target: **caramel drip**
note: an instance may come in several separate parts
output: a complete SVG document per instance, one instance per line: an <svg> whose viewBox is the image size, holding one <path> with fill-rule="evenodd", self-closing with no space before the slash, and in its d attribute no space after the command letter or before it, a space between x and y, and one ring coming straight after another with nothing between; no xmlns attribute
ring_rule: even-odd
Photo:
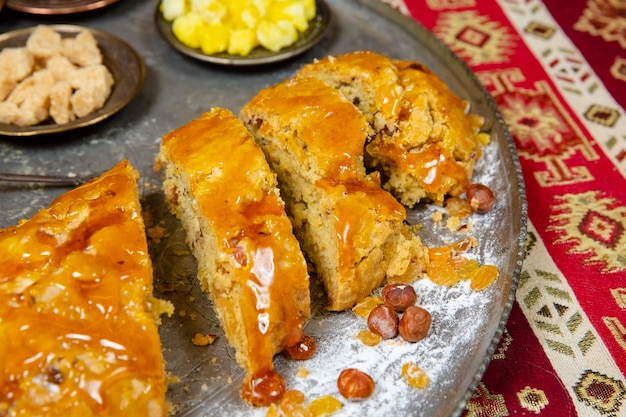
<svg viewBox="0 0 626 417"><path fill-rule="evenodd" d="M391 143L383 143L377 142L369 145L368 150L378 158L388 164L397 167L404 172L410 173L427 192L436 193L443 189L447 178L452 178L462 185L463 190L470 184L465 169L452 158L446 155L438 144L432 144L417 152L407 152Z"/></svg>
<svg viewBox="0 0 626 417"><path fill-rule="evenodd" d="M139 404L153 398L163 398L165 389L162 358L156 324L148 312L146 296L152 291L152 271L138 205L134 173L123 163L99 179L67 193L55 200L49 209L41 211L28 221L0 232L0 330L0 411L5 404L27 415L37 415L44 409L52 415L63 415L63 411L75 407L88 407L84 415L100 413L120 406L121 397L119 391L130 385L130 379L136 379L145 385L144 394L134 400Z"/></svg>

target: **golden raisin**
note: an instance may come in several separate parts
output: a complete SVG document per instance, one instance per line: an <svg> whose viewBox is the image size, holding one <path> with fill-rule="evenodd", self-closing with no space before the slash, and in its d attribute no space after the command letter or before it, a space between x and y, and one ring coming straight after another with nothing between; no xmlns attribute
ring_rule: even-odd
<svg viewBox="0 0 626 417"><path fill-rule="evenodd" d="M468 201L460 197L451 197L446 200L446 210L449 215L462 219L466 218L472 214L472 209Z"/></svg>
<svg viewBox="0 0 626 417"><path fill-rule="evenodd" d="M279 404L280 411L282 416L287 417L311 417L312 415L304 403L305 402L305 398L304 394L300 391L296 390L290 390L285 393Z"/></svg>
<svg viewBox="0 0 626 417"><path fill-rule="evenodd" d="M477 271L480 267L478 261L466 259L464 263L458 267L456 267L457 272L459 275L461 280L466 280L471 278Z"/></svg>
<svg viewBox="0 0 626 417"><path fill-rule="evenodd" d="M362 330L358 333L357 337L364 345L369 346L375 346L379 344L381 342L382 338L380 335L376 334L369 330Z"/></svg>
<svg viewBox="0 0 626 417"><path fill-rule="evenodd" d="M311 413L313 417L325 417L331 415L343 407L342 403L334 397L330 395L324 395L314 400L309 403L307 408Z"/></svg>
<svg viewBox="0 0 626 417"><path fill-rule="evenodd" d="M498 271L497 267L490 265L483 265L478 268L475 274L471 277L470 286L471 290L479 291L489 286L493 282L494 282L498 275Z"/></svg>
<svg viewBox="0 0 626 417"><path fill-rule="evenodd" d="M353 307L353 312L358 316L363 317L367 317L374 308L379 305L384 303L380 296L370 296L363 299Z"/></svg>
<svg viewBox="0 0 626 417"><path fill-rule="evenodd" d="M265 417L279 417L280 415L279 410L276 404L272 403L268 408Z"/></svg>
<svg viewBox="0 0 626 417"><path fill-rule="evenodd" d="M429 383L429 379L426 373L413 362L409 362L402 365L402 375L407 381L410 386L417 388L425 388Z"/></svg>

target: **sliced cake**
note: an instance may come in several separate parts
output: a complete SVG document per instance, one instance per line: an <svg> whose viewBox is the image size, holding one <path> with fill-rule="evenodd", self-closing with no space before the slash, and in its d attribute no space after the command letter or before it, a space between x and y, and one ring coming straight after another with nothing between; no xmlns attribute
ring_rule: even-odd
<svg viewBox="0 0 626 417"><path fill-rule="evenodd" d="M411 280L420 276L425 266L426 252L419 239L410 232L404 222L406 214L404 207L380 186L380 179L377 173L367 174L363 162L363 147L372 130L363 114L336 89L315 78L294 77L260 92L241 109L240 118L254 135L278 177L281 192L293 221L296 235L325 286L329 310L345 310L380 286L384 280Z"/></svg>
<svg viewBox="0 0 626 417"><path fill-rule="evenodd" d="M423 199L441 204L446 196L457 196L463 193L469 185L475 162L481 155L482 147L489 142L489 135L479 131L485 121L482 117L474 114L468 114L468 103L463 101L449 89L447 85L424 65L411 61L401 61L393 60L398 70L399 81L404 91L399 120L399 128L390 134L382 132L366 147L366 151L371 157L371 167L380 170L385 178L384 187L391 192L405 205L411 207Z"/></svg>
<svg viewBox="0 0 626 417"><path fill-rule="evenodd" d="M164 189L168 203L185 228L188 242L198 263L198 279L211 300L229 343L236 350L236 359L247 373L241 390L243 398L254 405L265 405L278 401L286 389L284 379L273 369L273 357L277 353L295 346L303 340L303 324L310 315L309 279L306 262L295 237L278 190L276 180L254 138L229 110L216 108L163 137L157 165L165 170Z"/></svg>
<svg viewBox="0 0 626 417"><path fill-rule="evenodd" d="M392 193L405 206L411 207L423 200L442 204L446 196L457 196L465 191L472 174L475 161L480 157L482 147L489 142L489 135L478 132L484 122L482 117L468 113L468 104L455 95L441 79L425 66L418 62L395 60L371 51L356 51L337 56L330 56L303 66L297 73L297 77L316 78L337 89L365 115L374 131L365 151L365 164L368 169L381 171L383 187Z"/></svg>
<svg viewBox="0 0 626 417"><path fill-rule="evenodd" d="M400 111L400 104L403 94L403 89L398 80L397 69L389 58L381 54L370 51L357 51L335 56L328 56L309 64L304 65L295 76L306 78L317 78L336 88L365 115L368 121L375 131L385 131L389 133L396 130Z"/></svg>
<svg viewBox="0 0 626 417"><path fill-rule="evenodd" d="M128 162L122 162L98 178L60 196L47 208L15 226L0 230L0 402L0 416L138 416L165 417L167 413L165 397L166 382L158 330L159 315L163 312L171 313L172 305L152 298L152 265L149 257L137 186L137 175Z"/></svg>

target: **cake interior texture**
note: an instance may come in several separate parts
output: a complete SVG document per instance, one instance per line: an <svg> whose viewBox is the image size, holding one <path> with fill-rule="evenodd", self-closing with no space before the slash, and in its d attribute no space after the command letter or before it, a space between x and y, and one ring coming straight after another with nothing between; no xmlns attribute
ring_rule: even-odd
<svg viewBox="0 0 626 417"><path fill-rule="evenodd" d="M404 222L406 211L389 193L381 188L379 175L375 172L368 174L363 163L363 148L372 131L365 116L336 89L316 78L294 77L260 92L241 109L240 118L254 135L278 177L279 187L294 225L296 235L324 285L330 310L346 310L376 289L386 280L414 279L421 275L427 258L427 252L416 235L411 234Z"/></svg>

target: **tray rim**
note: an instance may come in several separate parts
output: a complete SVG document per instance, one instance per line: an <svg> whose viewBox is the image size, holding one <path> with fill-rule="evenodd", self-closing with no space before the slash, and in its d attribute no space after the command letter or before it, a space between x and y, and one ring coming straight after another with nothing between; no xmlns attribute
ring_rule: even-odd
<svg viewBox="0 0 626 417"><path fill-rule="evenodd" d="M526 252L526 240L528 217L528 205L525 185L516 147L502 115L491 95L480 82L474 73L464 61L422 24L411 16L406 16L388 4L378 0L356 0L370 9L385 15L392 21L418 38L428 38L433 41L428 48L439 56L445 56L445 59L453 61L464 73L463 75L469 80L482 92L488 106L502 130L506 144L506 154L510 159L517 181L516 188L520 198L521 216L517 241L517 247L515 268L512 272L511 283L507 296L503 298L505 302L502 313L495 332L492 337L483 359L473 376L451 417L457 417L461 415L481 380L500 341L512 310Z"/></svg>

